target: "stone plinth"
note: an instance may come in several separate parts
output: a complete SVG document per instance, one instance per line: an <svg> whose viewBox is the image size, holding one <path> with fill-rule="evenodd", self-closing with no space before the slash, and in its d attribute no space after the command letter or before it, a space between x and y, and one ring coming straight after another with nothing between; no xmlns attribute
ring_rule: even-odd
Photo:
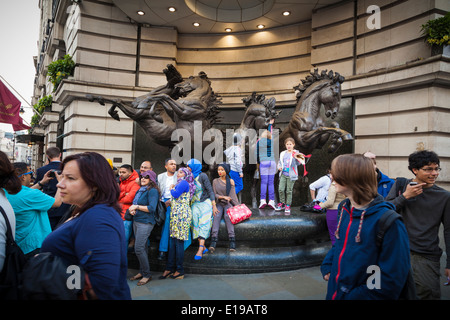
<svg viewBox="0 0 450 320"><path fill-rule="evenodd" d="M228 248L228 235L224 221L221 222L219 233L219 242L214 253L205 253L200 261L193 260L198 248L198 241L194 240L189 248L185 250L184 267L186 273L217 274L234 274L283 271L297 269L316 265L320 265L331 246L328 233L325 214L301 212L298 207L293 207L289 216L284 215L284 211L280 212L267 209L252 209L253 214L250 219L235 225L236 245L236 252L230 252ZM149 257L152 271L164 271L165 263L157 259L161 228L159 227L152 232L149 253ZM139 264L134 253L129 253L129 267L139 269ZM209 246L210 238L205 244Z"/></svg>

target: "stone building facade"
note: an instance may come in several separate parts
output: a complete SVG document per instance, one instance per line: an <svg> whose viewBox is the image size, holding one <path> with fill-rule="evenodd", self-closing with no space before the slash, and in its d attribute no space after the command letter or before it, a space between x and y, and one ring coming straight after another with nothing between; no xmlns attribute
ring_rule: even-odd
<svg viewBox="0 0 450 320"><path fill-rule="evenodd" d="M86 100L86 94L130 101L167 82L161 70L173 63L184 77L204 71L211 80L214 91L222 97L222 112L243 109L242 99L255 91L276 99L277 106L291 108L295 103L294 87L315 68L337 71L346 78L342 88L342 96L349 101L353 111L353 151L359 153L369 150L377 155L377 162L383 173L392 177L411 176L407 169L407 156L417 149L432 149L441 156L443 169L438 183L450 190L450 57L443 54L433 55L420 32L420 26L427 21L441 16L450 10L450 2L442 0L392 0L318 1L324 4L311 11L311 15L299 22L265 29L227 33L219 32L181 32L175 27L168 25L160 26L139 22L140 17L124 13L121 0L39 0L42 13L40 40L34 96L35 100L52 93L54 102L51 110L45 112L35 133L43 134L45 147L56 145L62 147L65 155L89 150L96 151L113 160L116 166L137 161L134 154L136 128L133 121L121 114L121 122L114 120L107 113L108 107ZM74 75L64 80L55 92L46 77L48 63L70 53L76 64ZM374 12L366 9L374 5L380 8L378 26ZM35 158L37 168L42 158Z"/></svg>

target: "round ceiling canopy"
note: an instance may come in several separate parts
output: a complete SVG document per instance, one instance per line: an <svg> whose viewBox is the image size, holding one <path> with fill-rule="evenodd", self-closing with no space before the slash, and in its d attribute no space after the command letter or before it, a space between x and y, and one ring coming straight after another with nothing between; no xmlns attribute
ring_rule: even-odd
<svg viewBox="0 0 450 320"><path fill-rule="evenodd" d="M196 0L184 0L189 9L195 13L203 17L214 21L236 23L253 20L261 17L270 12L274 4L274 0L249 0L227 1Z"/></svg>

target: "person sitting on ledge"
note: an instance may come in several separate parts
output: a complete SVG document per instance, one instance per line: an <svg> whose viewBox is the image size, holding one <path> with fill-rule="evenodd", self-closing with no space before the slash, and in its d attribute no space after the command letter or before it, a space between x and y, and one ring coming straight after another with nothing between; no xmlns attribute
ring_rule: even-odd
<svg viewBox="0 0 450 320"><path fill-rule="evenodd" d="M222 217L224 218L227 229L230 242L229 251L236 251L235 240L235 236L234 227L227 213L227 211L230 207L235 206L240 204L235 191L235 182L229 177L230 167L227 163L223 163L218 166L218 172L219 178L213 179L213 188L217 202L216 209L214 212L213 224L211 234L211 243L209 249L211 253L214 253L216 245L217 245L219 228Z"/></svg>

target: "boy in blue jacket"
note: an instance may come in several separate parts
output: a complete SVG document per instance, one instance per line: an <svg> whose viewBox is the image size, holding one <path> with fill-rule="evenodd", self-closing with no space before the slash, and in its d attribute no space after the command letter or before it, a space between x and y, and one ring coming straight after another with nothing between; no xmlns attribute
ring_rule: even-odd
<svg viewBox="0 0 450 320"><path fill-rule="evenodd" d="M378 194L377 189L376 177L373 173L373 164L369 159L361 155L347 154L336 157L332 163L332 173L337 192L342 193L349 198L339 203L339 220L336 235L336 241L322 263L321 272L328 284L326 300L394 299L398 299L402 290L405 285L410 268L409 241L404 224L397 219L386 232L381 247L377 247L376 240L379 219L385 212L396 209L392 204L385 202L382 196Z"/></svg>

